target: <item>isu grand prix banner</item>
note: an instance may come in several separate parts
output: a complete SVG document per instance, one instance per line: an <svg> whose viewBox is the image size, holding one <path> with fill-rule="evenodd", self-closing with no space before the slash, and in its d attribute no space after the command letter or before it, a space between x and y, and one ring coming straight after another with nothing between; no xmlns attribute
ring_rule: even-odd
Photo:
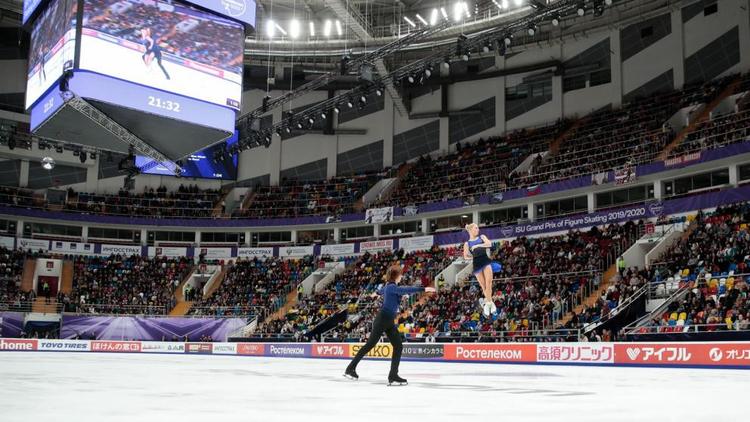
<svg viewBox="0 0 750 422"><path fill-rule="evenodd" d="M405 343L403 350L403 358L410 360L492 363L622 366L700 367L743 369L750 369L750 342L713 342L653 343L581 343ZM237 343L159 342L116 340L48 340L0 338L0 351L65 351L121 353L157 353L252 356L265 357L351 359L362 347L363 343ZM367 354L366 359L390 359L394 348L388 343L380 343Z"/></svg>

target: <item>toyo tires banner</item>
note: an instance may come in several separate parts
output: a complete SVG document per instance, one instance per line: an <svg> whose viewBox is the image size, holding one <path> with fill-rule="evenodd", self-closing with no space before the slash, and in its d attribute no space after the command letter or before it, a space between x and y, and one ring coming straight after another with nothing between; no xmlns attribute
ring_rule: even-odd
<svg viewBox="0 0 750 422"><path fill-rule="evenodd" d="M750 342L618 343L404 343L402 357L407 360L494 363L622 366L699 367L743 369L750 369ZM363 343L240 343L160 342L85 340L49 340L0 338L0 351L17 352L57 352L154 353L190 355L230 355L264 357L350 359L362 348ZM366 359L389 360L393 354L393 346L388 343L379 343L366 355Z"/></svg>

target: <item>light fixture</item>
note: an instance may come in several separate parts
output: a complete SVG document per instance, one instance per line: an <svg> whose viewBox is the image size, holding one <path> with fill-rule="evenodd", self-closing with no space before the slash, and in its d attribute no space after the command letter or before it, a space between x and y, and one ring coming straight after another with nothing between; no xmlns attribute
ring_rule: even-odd
<svg viewBox="0 0 750 422"><path fill-rule="evenodd" d="M428 25L428 23L422 16L418 14L416 14L416 18L424 25Z"/></svg>
<svg viewBox="0 0 750 422"><path fill-rule="evenodd" d="M470 56L470 52L465 52L465 53L461 55L461 59L466 62L469 60Z"/></svg>
<svg viewBox="0 0 750 422"><path fill-rule="evenodd" d="M321 115L321 119L326 119L327 116L325 112L322 112Z"/></svg>
<svg viewBox="0 0 750 422"><path fill-rule="evenodd" d="M558 14L554 14L551 20L552 25L555 26L559 26L561 21L560 15Z"/></svg>
<svg viewBox="0 0 750 422"><path fill-rule="evenodd" d="M467 3L462 1L461 3L465 13L466 18L470 18L471 16L468 5Z"/></svg>
<svg viewBox="0 0 750 422"><path fill-rule="evenodd" d="M430 17L430 25L433 26L437 23L438 19L438 10L435 8L433 8Z"/></svg>
<svg viewBox="0 0 750 422"><path fill-rule="evenodd" d="M522 6L524 2L524 0L515 0L515 5L518 6Z"/></svg>
<svg viewBox="0 0 750 422"><path fill-rule="evenodd" d="M326 37L330 37L332 28L332 23L330 19L329 19L325 21L324 26L324 36Z"/></svg>
<svg viewBox="0 0 750 422"><path fill-rule="evenodd" d="M416 27L416 24L406 16L404 16L404 20L412 27Z"/></svg>
<svg viewBox="0 0 750 422"><path fill-rule="evenodd" d="M298 20L293 18L290 22L289 27L289 34L292 39L296 39L299 37L300 33L300 24Z"/></svg>
<svg viewBox="0 0 750 422"><path fill-rule="evenodd" d="M340 113L340 108L338 106L334 106L333 110L336 114Z"/></svg>
<svg viewBox="0 0 750 422"><path fill-rule="evenodd" d="M302 122L298 122L296 126L298 129L302 129L303 127L303 126Z"/></svg>
<svg viewBox="0 0 750 422"><path fill-rule="evenodd" d="M43 158L42 157L41 164L42 168L49 171L53 169L55 166L55 160L51 157L47 156Z"/></svg>
<svg viewBox="0 0 750 422"><path fill-rule="evenodd" d="M309 23L309 27L310 37L315 37L315 26L313 21L310 21Z"/></svg>
<svg viewBox="0 0 750 422"><path fill-rule="evenodd" d="M482 50L484 53L488 53L491 49L491 46L490 41L485 41L483 45Z"/></svg>
<svg viewBox="0 0 750 422"><path fill-rule="evenodd" d="M379 88L378 87L375 91L376 95L378 96L382 96L382 90Z"/></svg>
<svg viewBox="0 0 750 422"><path fill-rule="evenodd" d="M509 5L508 0L502 0L501 3L503 9L508 9L509 7Z"/></svg>
<svg viewBox="0 0 750 422"><path fill-rule="evenodd" d="M342 28L341 23L338 19L337 21L336 19L335 24L338 36L340 37L343 36L343 32Z"/></svg>
<svg viewBox="0 0 750 422"><path fill-rule="evenodd" d="M87 158L87 155L85 151L81 151L79 154L79 159L82 164L86 162Z"/></svg>
<svg viewBox="0 0 750 422"><path fill-rule="evenodd" d="M459 22L462 20L464 9L464 2L456 2L454 5L453 13L453 17L455 22Z"/></svg>
<svg viewBox="0 0 750 422"><path fill-rule="evenodd" d="M287 35L287 31L278 24L276 23L275 25L276 29L280 31L281 32L283 36L285 36Z"/></svg>
<svg viewBox="0 0 750 422"><path fill-rule="evenodd" d="M444 7L442 7L441 6L440 11L442 15L445 20L449 20L448 14L447 13Z"/></svg>
<svg viewBox="0 0 750 422"><path fill-rule="evenodd" d="M581 2L578 4L577 13L580 17L584 16L586 11L585 8L585 4L584 2Z"/></svg>
<svg viewBox="0 0 750 422"><path fill-rule="evenodd" d="M311 118L308 118L308 122L311 126L315 123L315 119L313 117L309 117Z"/></svg>
<svg viewBox="0 0 750 422"><path fill-rule="evenodd" d="M365 96L363 94L359 99L360 103L366 104L367 100Z"/></svg>
<svg viewBox="0 0 750 422"><path fill-rule="evenodd" d="M268 38L273 38L275 34L275 32L276 26L274 21L270 19L266 21L266 26L265 24L266 30L266 34Z"/></svg>
<svg viewBox="0 0 750 422"><path fill-rule="evenodd" d="M413 84L415 81L415 80L414 76L410 74L409 76L408 74L407 80L408 82Z"/></svg>
<svg viewBox="0 0 750 422"><path fill-rule="evenodd" d="M449 70L450 68L450 58L447 57L443 60L442 65L445 70Z"/></svg>
<svg viewBox="0 0 750 422"><path fill-rule="evenodd" d="M353 103L351 99L348 99L346 104L348 108L353 108Z"/></svg>
<svg viewBox="0 0 750 422"><path fill-rule="evenodd" d="M428 67L424 70L424 74L425 78L429 79L430 78L432 74L432 70L431 67Z"/></svg>
<svg viewBox="0 0 750 422"><path fill-rule="evenodd" d="M512 44L513 40L513 35L511 34L507 34L504 38L504 42L506 46L510 46Z"/></svg>
<svg viewBox="0 0 750 422"><path fill-rule="evenodd" d="M537 28L536 24L532 22L531 24L530 22L527 28L527 32L529 36L534 36L537 30Z"/></svg>

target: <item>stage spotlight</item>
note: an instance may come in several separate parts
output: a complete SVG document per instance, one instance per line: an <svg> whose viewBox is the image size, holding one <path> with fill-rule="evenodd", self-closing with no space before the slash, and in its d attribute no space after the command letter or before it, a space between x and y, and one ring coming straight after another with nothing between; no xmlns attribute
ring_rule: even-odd
<svg viewBox="0 0 750 422"><path fill-rule="evenodd" d="M442 65L445 70L449 70L450 68L450 58L445 58L442 63Z"/></svg>
<svg viewBox="0 0 750 422"><path fill-rule="evenodd" d="M332 24L331 20L326 20L324 24L324 36L326 37L330 37L332 28Z"/></svg>
<svg viewBox="0 0 750 422"><path fill-rule="evenodd" d="M310 126L314 125L315 121L315 119L311 117L309 118L308 119L308 123Z"/></svg>
<svg viewBox="0 0 750 422"><path fill-rule="evenodd" d="M41 163L42 168L49 171L52 170L55 166L55 160L52 158L47 156L47 157L42 158Z"/></svg>
<svg viewBox="0 0 750 422"><path fill-rule="evenodd" d="M428 20L426 20L418 14L416 14L416 18L424 25L426 26L429 25L427 21Z"/></svg>
<svg viewBox="0 0 750 422"><path fill-rule="evenodd" d="M464 4L466 3L461 2L457 2L454 4L453 13L453 17L455 22L457 23L461 21L463 17L464 11Z"/></svg>
<svg viewBox="0 0 750 422"><path fill-rule="evenodd" d="M424 75L426 79L429 79L431 77L432 73L432 69L429 67L427 67L424 71Z"/></svg>
<svg viewBox="0 0 750 422"><path fill-rule="evenodd" d="M482 50L484 53L488 53L491 49L491 46L490 41L485 41L483 47L482 46Z"/></svg>
<svg viewBox="0 0 750 422"><path fill-rule="evenodd" d="M309 24L310 37L315 37L315 26L313 21L310 21Z"/></svg>
<svg viewBox="0 0 750 422"><path fill-rule="evenodd" d="M461 55L461 59L466 62L469 60L470 56L470 52L467 52Z"/></svg>
<svg viewBox="0 0 750 422"><path fill-rule="evenodd" d="M340 108L338 106L334 106L333 110L336 114L340 113Z"/></svg>
<svg viewBox="0 0 750 422"><path fill-rule="evenodd" d="M351 99L348 99L346 104L348 108L353 108L353 103Z"/></svg>
<svg viewBox="0 0 750 422"><path fill-rule="evenodd" d="M586 11L584 2L580 2L578 5L577 12L578 16L584 16Z"/></svg>
<svg viewBox="0 0 750 422"><path fill-rule="evenodd" d="M504 42L506 46L510 46L512 43L514 38L512 34L507 34L504 38Z"/></svg>
<svg viewBox="0 0 750 422"><path fill-rule="evenodd" d="M336 19L335 24L338 36L340 37L343 36L343 32L342 28L341 23L338 19L337 21Z"/></svg>
<svg viewBox="0 0 750 422"><path fill-rule="evenodd" d="M415 80L414 76L410 74L409 76L408 74L407 81L412 84L416 81Z"/></svg>
<svg viewBox="0 0 750 422"><path fill-rule="evenodd" d="M417 26L416 25L412 20L411 21L408 17L404 16L404 20L413 28Z"/></svg>
<svg viewBox="0 0 750 422"><path fill-rule="evenodd" d="M301 130L302 128L303 130L303 126L302 122L298 122L296 126L297 128Z"/></svg>
<svg viewBox="0 0 750 422"><path fill-rule="evenodd" d="M439 13L437 9L433 9L431 13L430 20L430 25L433 26L437 23L438 19L438 13Z"/></svg>
<svg viewBox="0 0 750 422"><path fill-rule="evenodd" d="M360 103L365 104L366 104L367 100L367 98L363 95L364 96L360 96L359 101Z"/></svg>
<svg viewBox="0 0 750 422"><path fill-rule="evenodd" d="M321 119L326 119L327 116L325 112L322 112L321 115Z"/></svg>
<svg viewBox="0 0 750 422"><path fill-rule="evenodd" d="M530 23L527 28L527 32L529 36L533 36L536 34L537 28L536 24L532 23Z"/></svg>
<svg viewBox="0 0 750 422"><path fill-rule="evenodd" d="M559 26L561 21L560 15L558 14L556 14L552 16L551 22L553 26Z"/></svg>
<svg viewBox="0 0 750 422"><path fill-rule="evenodd" d="M378 87L375 91L376 95L378 96L382 96L383 93L381 89L379 88Z"/></svg>

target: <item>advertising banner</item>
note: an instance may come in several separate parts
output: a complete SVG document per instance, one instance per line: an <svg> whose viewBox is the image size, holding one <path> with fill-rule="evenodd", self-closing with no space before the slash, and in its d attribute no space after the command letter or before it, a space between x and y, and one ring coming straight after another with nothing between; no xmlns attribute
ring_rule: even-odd
<svg viewBox="0 0 750 422"><path fill-rule="evenodd" d="M314 251L314 246L310 245L311 246L302 246L294 247L290 246L284 247L279 247L279 257L303 257L309 255L313 255Z"/></svg>
<svg viewBox="0 0 750 422"><path fill-rule="evenodd" d="M183 257L187 255L187 247L148 247L148 256L151 257L161 256L164 257Z"/></svg>
<svg viewBox="0 0 750 422"><path fill-rule="evenodd" d="M17 241L18 245L17 245L19 249L36 251L40 250L47 251L49 250L49 240L19 238Z"/></svg>
<svg viewBox="0 0 750 422"><path fill-rule="evenodd" d="M268 344L266 350L266 356L277 357L309 357L311 354L311 344Z"/></svg>
<svg viewBox="0 0 750 422"><path fill-rule="evenodd" d="M180 342L143 342L141 347L141 351L147 353L185 353L185 344Z"/></svg>
<svg viewBox="0 0 750 422"><path fill-rule="evenodd" d="M141 352L141 342L137 341L107 341L95 340L91 342L91 351L96 352Z"/></svg>
<svg viewBox="0 0 750 422"><path fill-rule="evenodd" d="M213 344L211 343L185 343L185 353L212 354Z"/></svg>
<svg viewBox="0 0 750 422"><path fill-rule="evenodd" d="M624 343L615 345L615 363L619 364L658 365L671 365L746 366L750 365L750 343L685 343L656 343L650 344L636 343L630 344Z"/></svg>
<svg viewBox="0 0 750 422"><path fill-rule="evenodd" d="M39 340L38 346L38 350L45 351L54 351L77 352L85 352L91 350L89 341L83 340Z"/></svg>
<svg viewBox="0 0 750 422"><path fill-rule="evenodd" d="M350 344L330 344L312 344L312 357L327 357L332 358L336 357L341 358L346 358L350 357Z"/></svg>
<svg viewBox="0 0 750 422"><path fill-rule="evenodd" d="M433 359L440 359L444 358L444 348L442 344L412 344L406 343L403 347L402 357Z"/></svg>
<svg viewBox="0 0 750 422"><path fill-rule="evenodd" d="M699 151L693 153L687 154L680 156L668 159L664 161L664 166L668 168L669 167L673 167L695 162L700 161L701 157L701 152Z"/></svg>
<svg viewBox="0 0 750 422"><path fill-rule="evenodd" d="M369 241L360 243L360 252L373 252L385 250L389 250L393 249L393 245L394 243L393 239L385 239L387 240Z"/></svg>
<svg viewBox="0 0 750 422"><path fill-rule="evenodd" d="M136 255L140 256L142 252L141 246L135 245L121 245L101 244L101 255L116 255L129 256Z"/></svg>
<svg viewBox="0 0 750 422"><path fill-rule="evenodd" d="M217 259L226 259L231 258L232 250L231 248L223 248L216 247L212 248L199 248L199 254L204 256L205 258L210 260Z"/></svg>
<svg viewBox="0 0 750 422"><path fill-rule="evenodd" d="M431 235L427 236L422 236L418 237L406 238L399 239L399 248L403 249L405 252L409 252L421 250L429 250L432 246L434 242L434 236Z"/></svg>
<svg viewBox="0 0 750 422"><path fill-rule="evenodd" d="M375 208L367 209L365 216L365 222L369 224L375 224L380 223L389 222L393 221L394 211L393 207L385 207L381 208Z"/></svg>
<svg viewBox="0 0 750 422"><path fill-rule="evenodd" d="M262 343L237 343L237 355L261 356L265 356L265 345Z"/></svg>
<svg viewBox="0 0 750 422"><path fill-rule="evenodd" d="M605 343L585 343L581 344L573 343L568 344L555 344L549 345L539 344L537 347L537 362L567 362L590 363L614 363L614 345Z"/></svg>
<svg viewBox="0 0 750 422"><path fill-rule="evenodd" d="M89 255L94 253L94 245L89 243L66 242L60 241L51 241L51 251L53 252L65 254L72 254Z"/></svg>
<svg viewBox="0 0 750 422"><path fill-rule="evenodd" d="M5 351L33 351L37 350L38 340L34 339L16 339L0 338L0 350Z"/></svg>
<svg viewBox="0 0 750 422"><path fill-rule="evenodd" d="M321 246L321 255L350 255L354 254L354 243L349 243L347 244L325 245Z"/></svg>
<svg viewBox="0 0 750 422"><path fill-rule="evenodd" d="M238 248L237 255L238 258L246 258L251 259L257 257L257 258L272 257L273 255L273 247L242 247Z"/></svg>
<svg viewBox="0 0 750 422"><path fill-rule="evenodd" d="M501 344L445 344L445 358L449 360L470 361L501 362L536 362L536 344L510 343L503 343Z"/></svg>
<svg viewBox="0 0 750 422"><path fill-rule="evenodd" d="M3 247L7 249L13 249L15 246L15 238L11 237L0 236L0 247Z"/></svg>
<svg viewBox="0 0 750 422"><path fill-rule="evenodd" d="M214 343L213 346L213 354L223 354L232 355L237 354L237 343Z"/></svg>
<svg viewBox="0 0 750 422"><path fill-rule="evenodd" d="M393 348L391 344L387 343L378 343L372 350L366 354L366 357L373 358L386 358L390 359L393 352ZM365 343L358 343L356 344L352 344L350 348L350 357L354 357Z"/></svg>

